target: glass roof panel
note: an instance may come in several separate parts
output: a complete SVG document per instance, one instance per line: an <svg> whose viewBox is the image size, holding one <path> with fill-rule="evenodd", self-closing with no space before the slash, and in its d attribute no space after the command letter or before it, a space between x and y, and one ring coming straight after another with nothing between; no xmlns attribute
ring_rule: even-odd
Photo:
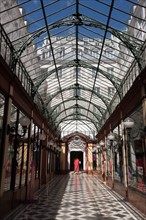
<svg viewBox="0 0 146 220"><path fill-rule="evenodd" d="M19 64L21 60L28 74L31 78L33 83L33 95L36 103L48 112L48 121L51 116L56 129L63 134L77 131L83 133L87 132L89 136L94 132L97 133L101 126L100 122L106 120L107 111L110 115L115 108L122 99L132 84L136 77L144 67L145 59L143 59L142 52L145 48L146 30L146 2L139 0L124 0L120 1L112 0L104 1L106 0L66 0L68 1L60 0L31 0L15 0L11 1L7 0L2 0L0 4L0 13L1 23L13 46L11 68L15 71L19 71Z"/></svg>

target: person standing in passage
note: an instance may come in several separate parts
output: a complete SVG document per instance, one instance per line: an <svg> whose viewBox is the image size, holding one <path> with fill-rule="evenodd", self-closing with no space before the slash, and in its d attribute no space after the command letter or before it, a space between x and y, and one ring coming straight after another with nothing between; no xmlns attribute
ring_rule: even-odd
<svg viewBox="0 0 146 220"><path fill-rule="evenodd" d="M78 158L77 157L74 161L74 172L77 173L79 172L79 162L80 162Z"/></svg>

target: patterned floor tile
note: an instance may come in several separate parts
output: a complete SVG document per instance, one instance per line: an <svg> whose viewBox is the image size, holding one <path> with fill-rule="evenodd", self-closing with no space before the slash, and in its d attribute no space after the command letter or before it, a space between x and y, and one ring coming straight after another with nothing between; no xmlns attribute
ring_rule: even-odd
<svg viewBox="0 0 146 220"><path fill-rule="evenodd" d="M122 199L117 200L111 193L98 179L93 176L84 174L77 175L63 175L57 176L42 189L38 191L34 198L37 202L26 205L23 210L12 219L14 220L75 220L122 220L137 220L137 217L124 206ZM9 218L5 218L4 220L9 220Z"/></svg>

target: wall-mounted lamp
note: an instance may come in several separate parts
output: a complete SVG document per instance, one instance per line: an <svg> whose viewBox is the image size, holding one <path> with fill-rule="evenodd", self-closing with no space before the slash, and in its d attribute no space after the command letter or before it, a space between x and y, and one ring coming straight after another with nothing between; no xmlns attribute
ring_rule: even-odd
<svg viewBox="0 0 146 220"><path fill-rule="evenodd" d="M105 144L103 140L102 139L99 143L99 144L102 148Z"/></svg>
<svg viewBox="0 0 146 220"><path fill-rule="evenodd" d="M92 150L93 153L96 152L96 147L93 147Z"/></svg>
<svg viewBox="0 0 146 220"><path fill-rule="evenodd" d="M51 140L49 140L48 142L48 146L49 145L53 146L54 144L55 143Z"/></svg>
<svg viewBox="0 0 146 220"><path fill-rule="evenodd" d="M114 134L111 132L110 133L107 137L110 142L113 142L115 138Z"/></svg>
<svg viewBox="0 0 146 220"><path fill-rule="evenodd" d="M61 150L62 149L58 146L57 145L56 149L59 153Z"/></svg>
<svg viewBox="0 0 146 220"><path fill-rule="evenodd" d="M99 144L98 145L97 143L96 148L98 152L100 148L101 148Z"/></svg>
<svg viewBox="0 0 146 220"><path fill-rule="evenodd" d="M46 134L42 133L40 134L39 135L39 139L40 141L44 141L46 138Z"/></svg>
<svg viewBox="0 0 146 220"><path fill-rule="evenodd" d="M28 127L30 123L30 119L26 117L21 117L23 118L20 118L19 122L22 127L22 134L18 134L16 131L16 127L12 126L12 128L8 123L7 130L7 134L11 134L9 133L16 135L18 135L20 137L24 137L28 128Z"/></svg>
<svg viewBox="0 0 146 220"><path fill-rule="evenodd" d="M115 140L115 136L111 131L110 133L107 137L107 139L109 142L108 146L111 148L116 147L114 146L118 143L117 142L113 140Z"/></svg>
<svg viewBox="0 0 146 220"><path fill-rule="evenodd" d="M131 130L134 126L134 122L133 119L132 119L128 117L128 118L125 119L123 123L124 123L124 127L127 131L128 135L130 134Z"/></svg>

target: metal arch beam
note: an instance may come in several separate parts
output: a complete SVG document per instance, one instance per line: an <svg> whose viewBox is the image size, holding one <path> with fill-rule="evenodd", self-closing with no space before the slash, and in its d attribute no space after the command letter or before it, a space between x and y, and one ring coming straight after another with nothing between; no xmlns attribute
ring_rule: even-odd
<svg viewBox="0 0 146 220"><path fill-rule="evenodd" d="M81 89L87 91L92 92L92 89L89 89L83 86L77 86L79 87L74 86L70 86L68 87L67 87L61 90L62 92L78 88L79 89ZM97 95L98 98L102 100L101 101L106 105L104 106L108 107L108 103L109 99L106 98L98 93L97 94L94 90L93 92L96 96ZM49 100L46 104L47 105L51 102L54 97L55 99L55 95L56 96L61 92L59 91L58 91L52 95Z"/></svg>
<svg viewBox="0 0 146 220"><path fill-rule="evenodd" d="M50 76L54 73L56 73L56 70L54 69L50 70L49 72L45 73L45 76L40 80L41 81L34 86L36 86L36 90L34 94L35 96L35 94L42 83ZM64 64L58 67L57 68L58 71L62 69L64 69L68 67L67 64Z"/></svg>
<svg viewBox="0 0 146 220"><path fill-rule="evenodd" d="M32 34L28 35L27 39L25 40L17 51L13 51L12 58L12 62L11 66L12 70L15 70L16 66L17 63L20 58L20 57L25 49L30 45L33 41L34 40L39 37L43 34L47 32L47 30L46 26L37 30ZM50 25L48 25L49 29L50 30L55 29L60 27L60 25L59 25L61 20L64 20L68 18L68 15L67 17L56 22Z"/></svg>
<svg viewBox="0 0 146 220"><path fill-rule="evenodd" d="M143 66L142 57L138 57L140 56L139 52L141 48L141 41L140 39L138 43L138 39L131 36L127 36L129 35L119 31L118 30L111 27L108 27L108 32L109 32L122 41L125 46L129 49L134 56L139 66L140 70L142 70ZM72 19L65 19L65 21L64 22L62 18L62 23L58 24L59 25L58 27L66 25L69 26L73 26L77 25L82 26L88 26L101 29L104 30L106 29L106 25L96 20L90 18L84 15L82 17L82 15L77 19L76 17L72 17ZM133 40L130 39L133 38ZM66 22L68 23L65 23Z"/></svg>
<svg viewBox="0 0 146 220"><path fill-rule="evenodd" d="M85 125L86 126L93 132L94 130L97 134L98 132L98 130L96 126L93 130L93 127L89 127L91 126L87 125L88 124L86 123L91 121L86 119L87 120L84 119L80 119L80 122L83 122ZM64 120L59 122L59 124L65 121L76 121L73 119L66 118L68 119L64 119ZM87 121L85 122L82 121ZM76 120L78 120L77 118ZM68 125L68 124L67 123L67 125Z"/></svg>
<svg viewBox="0 0 146 220"><path fill-rule="evenodd" d="M46 28L42 28L42 29L35 31L35 33L26 39L26 40L18 50L13 52L12 59L12 70L15 70L16 66L17 63L20 58L20 57L25 49L30 45L33 41L34 40L42 35L42 34L47 32Z"/></svg>
<svg viewBox="0 0 146 220"><path fill-rule="evenodd" d="M96 20L94 20L84 15L77 18L73 15L72 16L68 16L50 25L48 25L48 27L50 30L64 26L73 26L77 25L82 26L88 26L105 30L106 26L106 25ZM133 36L134 41L131 40L132 36L127 37L127 34L126 34L115 29L109 26L108 31L122 41L131 52L134 56L138 63L140 70L144 67L143 66L142 57L139 57L139 51L141 47L141 42L140 40L138 44L138 40L137 38L137 43ZM18 61L21 55L26 48L31 44L33 40L37 38L46 32L47 32L46 27L42 27L44 28L39 29L28 38L18 50L13 53L12 60L12 68L15 68Z"/></svg>
<svg viewBox="0 0 146 220"><path fill-rule="evenodd" d="M57 121L59 122L55 124L57 124L57 127L59 123L60 125L60 121L61 122L66 118L72 116L76 116L76 117L69 120L75 120L73 121L78 120L83 120L81 118L77 118L81 116L89 119L87 120L86 118L86 120L92 122L90 123L94 124L94 125L97 129L97 123L89 117L84 115L85 114L83 114L79 112L74 112L69 115L64 117L60 120Z"/></svg>
<svg viewBox="0 0 146 220"><path fill-rule="evenodd" d="M83 109L90 112L92 115L93 113L93 117L94 115L98 121L99 122L100 122L99 119L95 113L90 110L88 110L82 106L80 105L79 104L77 108L74 104L74 106L71 106L67 108L66 109L61 111L58 113L56 113L58 114L54 116L54 120L56 120L58 116L66 110L73 109L78 109L76 110L81 109ZM85 117L86 117L86 116L85 115Z"/></svg>
<svg viewBox="0 0 146 220"><path fill-rule="evenodd" d="M21 40L22 44L17 51L14 51L13 55L12 59L13 57L12 66L14 66L15 67L17 63L17 62L25 49L30 45L33 41L34 40L39 37L43 34L47 32L46 26L43 27L37 30L32 34L30 34L28 35L26 40L23 43ZM60 27L61 26L71 26L69 25L61 25L63 24L62 21L67 21L69 17L70 17L71 20L73 18L71 17L73 16L68 16L64 18L55 22L52 24L48 25L49 30L55 29Z"/></svg>
<svg viewBox="0 0 146 220"><path fill-rule="evenodd" d="M110 114L110 111L108 103L109 100L107 99L103 96L99 94L94 91L93 91L90 89L86 88L82 86L78 87L74 86L70 86L68 87L67 87L63 89L60 91L58 91L52 95L46 104L47 105L50 103L53 98L55 98L55 96L56 96L61 92L62 92L78 88L79 89L85 90L86 91L93 92L93 94L94 94L104 103L106 107Z"/></svg>
<svg viewBox="0 0 146 220"><path fill-rule="evenodd" d="M60 69L64 69L68 67L73 67L78 65L79 66L85 68L83 67L87 68L92 69L96 71L97 69L97 68L90 64L90 65L88 64L84 61L78 61L78 62L77 64L75 60L74 60L72 61L71 61L58 67L57 70L59 71ZM120 99L121 99L121 95L119 89L117 85L118 85L117 81L118 81L120 85L121 81L118 77L117 79L117 77L108 75L106 72L100 69L98 69L98 73L99 72L107 78L112 83L118 94ZM44 81L52 74L56 72L55 69L52 70L48 72L50 73L46 74L45 75L37 85L35 85L36 87L36 91L37 91L39 87L43 82Z"/></svg>
<svg viewBox="0 0 146 220"><path fill-rule="evenodd" d="M89 129L90 131L91 129L91 132L94 136L93 132L93 128L92 130L89 125L85 124L86 123L82 120L80 120L80 122L86 125ZM63 131L63 129L71 122L69 122L60 130ZM68 119L65 121L69 120L71 119Z"/></svg>
<svg viewBox="0 0 146 220"><path fill-rule="evenodd" d="M141 45L135 43L137 42L134 41L133 40L131 44L131 40L130 36L129 38L123 35L123 33L121 33L117 31L116 31L112 28L108 28L109 32L110 32L124 43L124 44L131 52L135 58L138 64L140 70L142 70L144 66L144 62L142 56L140 58L140 53Z"/></svg>
<svg viewBox="0 0 146 220"><path fill-rule="evenodd" d="M101 116L104 112L106 110L101 107L96 105L95 103L91 102L92 105L98 109L98 110L101 114ZM51 109L50 115L52 115L52 114L58 106L62 104L62 102L56 105L55 106L55 107ZM64 100L64 104L66 102L68 102L72 100L76 100L75 96L74 98L73 96L72 98L70 98L66 100ZM79 101L83 101L89 103L89 101L81 97L78 98Z"/></svg>
<svg viewBox="0 0 146 220"><path fill-rule="evenodd" d="M67 87L61 90L62 92L67 91L72 89L76 89L76 88L91 92L92 92L100 99L101 99L101 100L105 105L108 109L108 101L110 100L106 98L98 93L97 93L94 91L91 90L93 89L89 89L83 86L77 86L79 87L74 86L70 86L68 87ZM60 91L58 91L52 95L50 99L46 104L47 105L48 105L50 101L54 98L56 98L54 97L60 93Z"/></svg>
<svg viewBox="0 0 146 220"><path fill-rule="evenodd" d="M111 84L112 83L118 94L121 101L121 97L122 99L119 89L120 88L116 85L118 85L122 82L121 81L118 77L112 76L108 74L106 73L108 72L101 70L103 69L98 69L98 73L99 72L109 80L110 80ZM80 61L79 64L83 67L84 66L90 69L92 69L96 71L97 71L97 68L92 65L90 65L83 61ZM119 84L117 82L118 80Z"/></svg>
<svg viewBox="0 0 146 220"><path fill-rule="evenodd" d="M128 34L125 33L117 30L117 29L110 27L109 26L107 31L109 32L122 41L122 42L131 52L135 58L137 62L140 69L141 71L143 67L142 57L138 57L140 56L139 52L141 48L141 43L140 39L138 42L138 39L128 35ZM104 30L106 29L106 25L96 20L91 19L86 16L82 16L84 17L84 20L82 20L88 22L86 23L83 22L82 26L83 25L88 26L101 29ZM133 39L133 40L131 39L132 37Z"/></svg>
<svg viewBox="0 0 146 220"><path fill-rule="evenodd" d="M42 27L44 28L41 28L35 31L33 34L27 36L29 37L25 40L25 41L20 47L18 50L13 52L12 59L12 69L14 70L19 59L23 52L33 41L34 40L39 37L43 34L47 32L46 27ZM50 25L50 30L57 28L58 28L57 22L53 23L55 24L49 25L48 24L48 28Z"/></svg>
<svg viewBox="0 0 146 220"><path fill-rule="evenodd" d="M74 114L71 114L67 116L66 116L59 121L56 125L57 128L61 122L64 121L65 121L65 119L71 116L77 115L75 116L79 115L77 116L82 116L88 118L89 120L86 119L86 121L90 121L93 125L94 124L95 127L98 132L98 128L96 124L91 118L80 113L76 114L77 113L72 113ZM71 118L73 119L67 119L70 120L82 120L84 119L80 119L76 118L77 119Z"/></svg>
<svg viewBox="0 0 146 220"><path fill-rule="evenodd" d="M76 115L81 116L86 117L86 116L80 113L76 114L77 113L73 113L71 114L67 116L66 116L59 121L56 125L56 127L58 127L60 123L66 119L67 118L71 116L75 116L73 115L78 116ZM86 119L86 121L90 121L93 125L94 124L95 127L98 131L97 124L93 121L95 120L93 120L89 117L87 115L87 117L89 120ZM84 120L82 119L77 118L74 118L70 119L67 120Z"/></svg>

